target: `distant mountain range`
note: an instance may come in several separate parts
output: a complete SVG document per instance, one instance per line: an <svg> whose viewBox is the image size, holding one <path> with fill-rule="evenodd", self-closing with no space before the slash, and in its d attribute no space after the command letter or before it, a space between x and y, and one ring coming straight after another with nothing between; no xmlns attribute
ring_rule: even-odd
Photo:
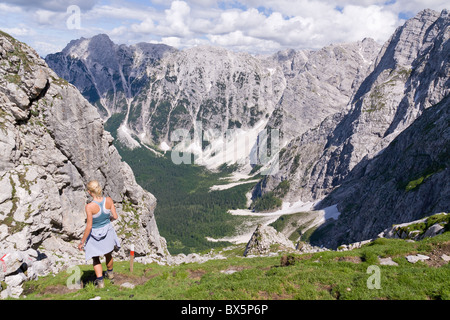
<svg viewBox="0 0 450 320"><path fill-rule="evenodd" d="M280 129L283 145L298 135L319 124L325 117L345 108L354 90L365 77L369 67L381 47L370 38L357 43L330 46L318 51L288 51L265 57L257 57L244 53L236 53L215 47L196 47L182 51L163 45L141 43L131 46L114 44L106 35L102 34L91 38L71 41L62 52L46 56L46 62L60 76L76 86L91 103L96 106L104 119L121 120L117 136L130 147L135 147L142 143L158 148L166 145L172 147L177 143L170 138L173 131L182 128L193 134L196 124L200 123L204 132L215 130L216 136L222 138L231 130L235 130L235 136L248 136L250 148L256 143L258 132L265 128ZM210 141L212 145L199 145L205 153L216 154L215 159L207 159L216 167L224 162L219 150L222 146ZM250 149L239 157L229 160L230 163L248 158ZM199 150L191 146L190 151L195 152Z"/></svg>
<svg viewBox="0 0 450 320"><path fill-rule="evenodd" d="M279 170L261 180L253 192L254 199L270 194L286 202L312 202L317 209L336 204L341 214L337 221L332 219L318 229L311 239L320 244L335 247L343 242L359 241L372 237L394 223L406 222L441 211L448 211L450 195L448 170L449 120L448 114L450 83L449 13L423 10L396 30L382 47L369 38L355 43L331 45L317 51L301 50L288 50L269 56L254 56L214 47L196 47L181 51L167 46L143 43L130 46L115 44L105 35L71 41L62 52L46 56L46 62L58 75L76 86L97 109L104 120L114 125L118 139L131 148L146 146L160 151L177 147L172 134L178 129L185 129L193 137L200 124L203 136L194 143L177 146L181 150L202 154L204 162L209 168L216 168L225 161L241 163L244 174L251 170L250 155L264 143L257 136L265 129L276 129L280 137L278 152L270 156L278 161ZM242 154L232 158L224 148L225 137L231 139L248 139ZM206 136L206 132L215 132L215 140Z"/></svg>

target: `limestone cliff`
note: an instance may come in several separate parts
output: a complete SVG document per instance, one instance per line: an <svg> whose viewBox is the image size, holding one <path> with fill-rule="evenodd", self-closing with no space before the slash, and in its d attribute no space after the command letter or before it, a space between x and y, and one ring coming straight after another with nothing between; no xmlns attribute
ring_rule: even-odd
<svg viewBox="0 0 450 320"><path fill-rule="evenodd" d="M280 171L275 175L269 176L261 182L258 190L262 193L272 190L283 180L289 180L290 189L285 198L287 201L301 200L305 202L320 200L345 180L351 170L363 160L371 159L388 146L391 141L414 121L424 110L437 103L449 94L449 62L448 58L449 44L449 17L446 9L440 13L430 10L424 10L415 17L409 20L395 32L391 38L383 47L366 77L352 97L346 108L327 117L320 124L294 139L280 152Z"/></svg>
<svg viewBox="0 0 450 320"><path fill-rule="evenodd" d="M85 228L85 205L89 199L85 186L90 179L97 179L104 187L104 193L114 200L118 211L119 219L113 223L122 242L121 256L126 256L130 244L134 244L137 255L156 254L163 256L168 254L164 238L159 235L153 212L156 205L156 198L137 184L131 169L121 158L112 143L113 137L103 129L103 123L97 111L79 92L75 87L57 76L36 53L33 49L0 31L0 253L6 253L12 250L24 251L30 249L46 252L50 259L53 252L71 259L83 259L83 254L75 250Z"/></svg>

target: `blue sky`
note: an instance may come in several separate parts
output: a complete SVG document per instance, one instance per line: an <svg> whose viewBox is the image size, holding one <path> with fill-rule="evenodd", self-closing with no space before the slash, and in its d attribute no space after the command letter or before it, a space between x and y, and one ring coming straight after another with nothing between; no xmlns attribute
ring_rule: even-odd
<svg viewBox="0 0 450 320"><path fill-rule="evenodd" d="M198 45L222 46L234 51L243 51L255 54L266 54L289 48L296 49L317 49L330 44L362 40L366 37L370 37L381 43L387 40L399 25L425 8L430 8L439 11L445 8L448 1L436 0L382 0L233 0L229 1L215 0L130 0L126 1L110 0L0 0L0 29L35 48L41 56L62 50L70 40L82 37L88 38L100 33L107 33L113 41L119 44L131 44L142 42L164 43L182 49ZM66 10L73 4L80 12Z"/></svg>

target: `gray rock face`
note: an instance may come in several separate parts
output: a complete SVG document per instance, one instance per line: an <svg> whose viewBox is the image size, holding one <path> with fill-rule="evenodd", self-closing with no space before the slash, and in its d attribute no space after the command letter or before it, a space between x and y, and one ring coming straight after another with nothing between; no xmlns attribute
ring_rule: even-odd
<svg viewBox="0 0 450 320"><path fill-rule="evenodd" d="M381 265L398 266L398 263L394 262L396 261L393 261L391 257L387 257L389 258L379 258L379 264Z"/></svg>
<svg viewBox="0 0 450 320"><path fill-rule="evenodd" d="M92 104L96 106L103 118L107 118L114 113L127 112L127 100L134 96L142 89L143 85L148 79L148 70L168 52L175 52L175 49L164 45L157 45L140 43L130 47L114 44L107 35L101 34L89 39L83 38L71 41L62 52L48 55L46 59L47 64L60 76L76 86L79 90Z"/></svg>
<svg viewBox="0 0 450 320"><path fill-rule="evenodd" d="M419 261L424 261L429 259L431 258L425 255L418 254L416 255L409 255L404 258L406 258L408 262L413 263L413 264L418 262Z"/></svg>
<svg viewBox="0 0 450 320"><path fill-rule="evenodd" d="M259 60L248 54L237 54L219 48L207 47L197 47L183 51L178 51L169 47L163 47L159 51L149 50L151 44L142 44L130 47L114 45L106 36L97 36L90 39L82 39L71 42L63 52L46 57L46 61L60 76L77 86L84 95L101 110L105 119L114 114L121 119L122 128L127 128L126 132L139 137L140 141L153 145L159 145L162 141L172 147L176 144L171 138L171 133L178 128L193 131L196 122L201 122L204 131L213 130L223 138L227 129L239 129L246 130L252 128L260 121L267 122L285 87L285 79L279 68L264 64ZM101 55L105 47L111 53L106 57ZM122 141L127 142L123 131L118 131Z"/></svg>
<svg viewBox="0 0 450 320"><path fill-rule="evenodd" d="M15 251L22 252L31 249L45 253L49 260L66 256L65 262L72 260L84 261L84 254L75 249L85 227L84 205L89 201L85 186L89 180L96 179L104 186L104 193L115 200L119 218L114 224L123 246L118 255L123 257L129 244L133 243L137 254L143 255L151 253L167 255L165 240L159 234L153 213L156 203L155 197L141 188L136 182L130 167L122 161L117 151L112 145L113 140L110 134L103 130L103 124L96 109L80 94L76 88L58 77L32 49L4 33L0 33L0 240L0 255Z"/></svg>
<svg viewBox="0 0 450 320"><path fill-rule="evenodd" d="M268 176L260 183L255 193L260 194L273 190L284 180L288 180L290 188L284 199L288 201L321 201L315 209L337 204L341 215L333 229L318 244L336 247L342 243L355 242L374 237L389 225L413 220L441 211L448 211L448 163L446 154L448 141L448 105L450 64L448 53L450 49L449 32L450 19L446 10L439 13L429 10L424 10L396 31L380 52L367 76L355 92L347 109L329 116L318 126L293 139L280 153L280 170L276 175ZM422 178L427 186L406 190L409 183Z"/></svg>
<svg viewBox="0 0 450 320"><path fill-rule="evenodd" d="M448 212L450 195L449 178L449 147L448 143L450 136L448 122L450 118L450 101L448 96L438 104L425 110L413 124L398 135L396 139L376 157L369 161L362 162L351 172L346 181L325 199L323 203L338 203L338 207L341 214L334 226L322 237L321 244L335 246L344 241L358 241L374 237L386 228L396 224L410 222L438 212Z"/></svg>
<svg viewBox="0 0 450 320"><path fill-rule="evenodd" d="M280 129L284 141L287 142L299 136L311 128L317 127L325 118L345 108L350 99L365 77L381 47L373 39L363 39L365 40L352 43L329 46L317 51L295 51L291 50L278 53L272 57L275 62L281 66L286 79L286 87L276 109L272 115L268 125L273 128Z"/></svg>

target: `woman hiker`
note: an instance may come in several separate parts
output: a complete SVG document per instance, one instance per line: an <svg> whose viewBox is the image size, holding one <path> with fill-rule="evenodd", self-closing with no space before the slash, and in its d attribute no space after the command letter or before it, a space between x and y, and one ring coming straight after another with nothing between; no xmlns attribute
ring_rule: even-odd
<svg viewBox="0 0 450 320"><path fill-rule="evenodd" d="M84 246L86 261L92 258L96 279L94 283L98 288L104 288L103 272L102 265L100 261L100 256L105 256L107 270L105 276L111 280L114 278L113 269L113 263L112 252L116 246L120 249L120 241L110 221L116 220L118 217L114 204L111 198L102 196L102 189L98 181L89 181L87 185L88 192L94 200L87 204L85 208L87 219L86 227L81 242L78 246L78 250L83 250Z"/></svg>

